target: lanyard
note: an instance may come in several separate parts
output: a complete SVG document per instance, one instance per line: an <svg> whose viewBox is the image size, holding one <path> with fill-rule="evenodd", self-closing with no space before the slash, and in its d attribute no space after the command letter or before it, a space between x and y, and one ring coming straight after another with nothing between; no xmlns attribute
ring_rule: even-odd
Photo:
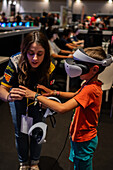
<svg viewBox="0 0 113 170"><path fill-rule="evenodd" d="M29 102L29 98L27 98L27 103L26 114L28 117L28 107L33 104L36 102L34 101L30 103ZM38 93L38 88L37 91Z"/></svg>
<svg viewBox="0 0 113 170"><path fill-rule="evenodd" d="M30 103L29 104L29 99L27 97L27 103L26 114L28 117L28 107L33 104L34 104L34 101Z"/></svg>

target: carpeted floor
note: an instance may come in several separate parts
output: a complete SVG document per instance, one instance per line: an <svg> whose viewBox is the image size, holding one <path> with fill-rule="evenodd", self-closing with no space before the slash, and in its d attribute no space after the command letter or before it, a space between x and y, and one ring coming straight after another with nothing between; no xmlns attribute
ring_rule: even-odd
<svg viewBox="0 0 113 170"><path fill-rule="evenodd" d="M47 142L43 144L39 167L40 165L40 170L73 170L72 165L68 159L70 146L69 143L69 137L68 139L65 148L62 153L58 161L56 162L55 162L62 150L65 142L68 131L68 128L70 123L72 112L67 113L62 115L58 114L55 115L56 119L56 127L52 128L49 118L45 119L48 126L48 131L47 136L46 138ZM17 170L19 165L18 161L17 154L15 147L14 130L10 113L8 103L0 102L0 170ZM110 113L109 109L105 109L105 104L101 114L98 130L99 142L97 149L94 156L94 170L113 170L113 117L111 118L109 117L109 113Z"/></svg>

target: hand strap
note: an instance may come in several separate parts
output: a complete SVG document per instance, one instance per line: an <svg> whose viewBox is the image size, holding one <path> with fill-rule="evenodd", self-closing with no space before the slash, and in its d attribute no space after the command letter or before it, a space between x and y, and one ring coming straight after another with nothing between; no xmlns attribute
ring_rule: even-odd
<svg viewBox="0 0 113 170"><path fill-rule="evenodd" d="M37 97L42 95L38 93L35 94L35 95L34 102L34 106L37 104L38 100L38 98Z"/></svg>

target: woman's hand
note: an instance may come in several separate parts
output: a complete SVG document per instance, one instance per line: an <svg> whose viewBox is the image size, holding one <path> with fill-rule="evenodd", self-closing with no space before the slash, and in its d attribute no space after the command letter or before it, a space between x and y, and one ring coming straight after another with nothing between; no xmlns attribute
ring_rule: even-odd
<svg viewBox="0 0 113 170"><path fill-rule="evenodd" d="M8 96L7 95L7 100L10 102L12 102L16 100L22 100L25 95L25 91L19 88L12 88Z"/></svg>
<svg viewBox="0 0 113 170"><path fill-rule="evenodd" d="M26 98L30 98L30 99L34 100L36 92L33 91L24 86L20 85L19 84L19 88L24 91L25 95Z"/></svg>
<svg viewBox="0 0 113 170"><path fill-rule="evenodd" d="M38 84L37 88L40 89L44 90L46 93L43 93L43 96L52 96L54 93L54 91L42 85Z"/></svg>

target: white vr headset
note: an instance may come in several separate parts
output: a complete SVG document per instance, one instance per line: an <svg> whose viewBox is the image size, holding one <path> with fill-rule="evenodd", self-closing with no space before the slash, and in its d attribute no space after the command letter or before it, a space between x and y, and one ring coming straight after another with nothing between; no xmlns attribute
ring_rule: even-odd
<svg viewBox="0 0 113 170"><path fill-rule="evenodd" d="M65 63L65 68L66 72L69 76L70 77L77 77L81 75L85 74L89 72L89 68L88 67L85 63L88 63L97 64L104 68L110 65L113 61L113 57L111 55L107 54L107 58L101 61L95 59L88 56L82 49L78 49L78 51L77 49L73 55L73 59L66 59L64 65Z"/></svg>
<svg viewBox="0 0 113 170"><path fill-rule="evenodd" d="M30 135L33 136L33 137L39 145L40 144L41 144L46 142L45 137L46 139L47 127L46 123L42 122L39 122L37 123L32 126L31 127L28 132L29 137ZM53 111L48 108L47 108L45 113L43 117L46 118L49 116L53 116L51 115L55 114L55 111ZM49 97L47 98L58 102L61 103L61 102L58 98L54 97Z"/></svg>

